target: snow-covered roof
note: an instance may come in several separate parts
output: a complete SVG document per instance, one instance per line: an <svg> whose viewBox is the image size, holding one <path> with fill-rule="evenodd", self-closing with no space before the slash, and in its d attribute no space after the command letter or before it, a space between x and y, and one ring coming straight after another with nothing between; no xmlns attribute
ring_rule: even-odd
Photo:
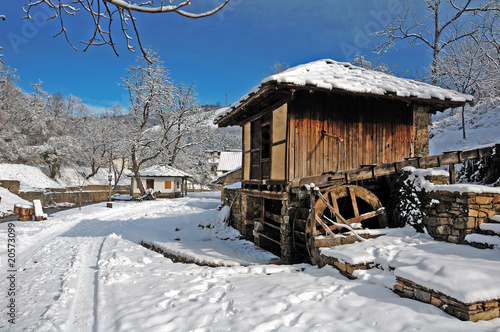
<svg viewBox="0 0 500 332"><path fill-rule="evenodd" d="M219 163L217 169L219 171L230 171L241 166L242 162L242 152L240 151L222 151L219 158Z"/></svg>
<svg viewBox="0 0 500 332"><path fill-rule="evenodd" d="M149 167L140 171L141 178L142 177L192 177L192 175L185 172L181 170L175 168L171 166L160 164L162 165L157 165Z"/></svg>
<svg viewBox="0 0 500 332"><path fill-rule="evenodd" d="M214 123L217 123L223 118L235 110L264 87L273 84L317 88L331 91L335 90L382 96L389 96L399 98L411 98L430 101L430 100L464 103L474 101L472 96L413 80L394 76L384 73L355 66L345 62L338 62L328 59L323 59L294 67L280 73L272 75L262 80L258 86L254 88L237 102L232 104L225 112L220 112Z"/></svg>
<svg viewBox="0 0 500 332"><path fill-rule="evenodd" d="M226 172L214 179L211 183L214 184L223 184L223 182L222 180L226 178L226 177L239 171L241 172L242 170L242 166L240 166L230 171Z"/></svg>

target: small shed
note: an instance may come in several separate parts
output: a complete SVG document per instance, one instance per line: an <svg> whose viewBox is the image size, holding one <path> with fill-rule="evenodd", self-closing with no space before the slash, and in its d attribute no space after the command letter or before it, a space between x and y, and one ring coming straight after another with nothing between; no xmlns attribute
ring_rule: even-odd
<svg viewBox="0 0 500 332"><path fill-rule="evenodd" d="M157 197L164 198L172 198L186 196L187 194L187 179L192 177L192 175L168 165L161 164L159 165L155 165L140 171L140 178L145 189L151 189L157 193ZM140 193L134 177L130 175L131 179L131 191L133 196L138 196Z"/></svg>
<svg viewBox="0 0 500 332"><path fill-rule="evenodd" d="M243 226L242 233L264 247L274 247L284 261L289 261L295 251L317 242L315 217L310 214L307 226L305 219L314 208L303 195L304 186L314 182L320 188L323 198L330 200L329 207L336 212L328 217L337 221L344 204L352 204L344 218L347 223L363 223L363 227L376 228L384 223L366 223L368 218L381 220L384 209L378 198L369 191L376 185L363 186L349 175L368 174L371 178L397 171L399 165L394 162L427 157L429 144L428 127L430 114L452 107L457 107L473 100L471 96L412 80L398 77L340 62L326 59L297 66L268 77L215 120L220 127L239 125L243 128L242 147L242 203ZM328 226L327 234L331 234L337 226ZM298 244L297 239L305 234L304 242ZM384 168L384 172L375 173L375 167Z"/></svg>

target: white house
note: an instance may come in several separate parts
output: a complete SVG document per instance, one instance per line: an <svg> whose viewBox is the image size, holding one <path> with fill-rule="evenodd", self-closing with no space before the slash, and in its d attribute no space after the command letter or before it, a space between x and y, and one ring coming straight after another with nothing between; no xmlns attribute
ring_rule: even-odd
<svg viewBox="0 0 500 332"><path fill-rule="evenodd" d="M168 165L161 164L159 165L153 166L140 171L140 175L141 181L145 189L152 189L157 195L157 197L167 197L169 198L185 196L187 193L187 179L192 177L192 175ZM131 175L131 191L133 196L139 195L140 193L134 177Z"/></svg>

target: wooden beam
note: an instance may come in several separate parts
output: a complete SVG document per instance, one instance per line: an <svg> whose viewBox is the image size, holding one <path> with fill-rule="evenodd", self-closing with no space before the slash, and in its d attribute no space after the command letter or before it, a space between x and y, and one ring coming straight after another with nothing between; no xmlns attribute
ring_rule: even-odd
<svg viewBox="0 0 500 332"><path fill-rule="evenodd" d="M291 184L293 188L301 187L307 184L314 183L317 187L322 187L362 180L376 178L395 173L403 167L410 166L423 168L436 167L442 165L448 165L463 162L469 160L487 157L491 156L495 148L500 151L500 144L494 145L482 148L459 151L451 151L438 155L426 157L414 158L409 158L401 161L379 164L369 168L365 167L332 173L327 173L294 179ZM450 173L454 172L450 167Z"/></svg>
<svg viewBox="0 0 500 332"><path fill-rule="evenodd" d="M280 215L277 215L267 211L265 213L265 217L278 223L282 223L283 219L284 218Z"/></svg>
<svg viewBox="0 0 500 332"><path fill-rule="evenodd" d="M288 200L289 196L289 194L285 192L279 193L268 191L262 191L246 189L242 189L241 192L242 194L254 197L270 199L275 200Z"/></svg>
<svg viewBox="0 0 500 332"><path fill-rule="evenodd" d="M278 241L266 235L264 235L264 234L257 231L254 231L254 233L257 233L259 237L262 237L277 244L281 246L281 243Z"/></svg>
<svg viewBox="0 0 500 332"><path fill-rule="evenodd" d="M280 230L280 227L277 226L267 222L263 220L258 221L260 222L267 226L277 230Z"/></svg>

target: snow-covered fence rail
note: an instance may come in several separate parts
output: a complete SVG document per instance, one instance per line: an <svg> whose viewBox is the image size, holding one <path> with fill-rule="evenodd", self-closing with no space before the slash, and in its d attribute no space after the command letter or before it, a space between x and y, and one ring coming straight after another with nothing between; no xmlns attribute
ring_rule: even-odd
<svg viewBox="0 0 500 332"><path fill-rule="evenodd" d="M455 175L454 164L461 163L470 160L491 157L496 151L500 151L500 142L495 144L487 145L471 149L466 149L446 152L442 154L424 157L407 158L405 160L387 163L368 165L362 165L359 168L337 172L326 173L318 175L300 178L293 181L293 187L301 187L310 183L314 183L318 186L327 186L333 183L342 182L351 183L349 182L381 177L396 173L404 167L409 166L417 168L424 168L439 167L445 165L450 165L450 183L454 183Z"/></svg>

